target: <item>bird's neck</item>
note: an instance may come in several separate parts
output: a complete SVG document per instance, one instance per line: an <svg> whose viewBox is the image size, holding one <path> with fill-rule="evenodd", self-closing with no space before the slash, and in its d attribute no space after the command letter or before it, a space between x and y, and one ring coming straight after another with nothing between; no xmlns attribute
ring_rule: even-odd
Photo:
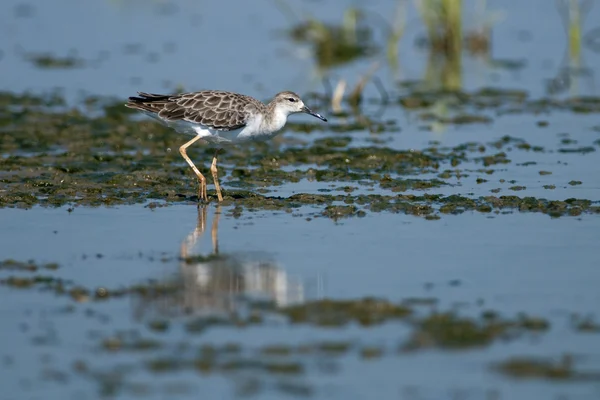
<svg viewBox="0 0 600 400"><path fill-rule="evenodd" d="M266 110L264 114L261 126L262 130L273 132L282 129L285 124L287 120L288 114L287 112L275 106L274 102L272 102L267 105Z"/></svg>

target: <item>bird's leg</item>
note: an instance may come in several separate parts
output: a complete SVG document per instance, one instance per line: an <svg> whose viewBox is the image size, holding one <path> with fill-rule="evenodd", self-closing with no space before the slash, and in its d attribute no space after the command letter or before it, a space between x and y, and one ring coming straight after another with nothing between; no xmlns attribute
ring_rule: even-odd
<svg viewBox="0 0 600 400"><path fill-rule="evenodd" d="M219 153L221 149L217 148L214 155L212 163L210 169L213 177L215 188L217 193L218 201L221 202L223 201L223 197L222 197L220 185L218 180L217 159L218 153Z"/></svg>
<svg viewBox="0 0 600 400"><path fill-rule="evenodd" d="M206 179L203 175L197 168L188 156L187 157L186 149L191 145L200 139L201 139L201 136L197 136L192 139L181 146L179 150L182 156L190 166L194 172L197 176L199 181L199 188L198 201L202 200L206 201L208 200L207 195L206 183Z"/></svg>
<svg viewBox="0 0 600 400"><path fill-rule="evenodd" d="M188 235L186 239L182 242L180 250L180 256L182 260L187 259L189 254L189 250L193 248L199 239L204 233L206 228L207 214L207 209L206 205L202 205L198 207L198 212L196 228Z"/></svg>
<svg viewBox="0 0 600 400"><path fill-rule="evenodd" d="M215 212L212 226L211 233L213 248L213 254L216 254L215 255L219 253L218 246L218 227L220 215L221 214L220 205L217 204L217 206Z"/></svg>

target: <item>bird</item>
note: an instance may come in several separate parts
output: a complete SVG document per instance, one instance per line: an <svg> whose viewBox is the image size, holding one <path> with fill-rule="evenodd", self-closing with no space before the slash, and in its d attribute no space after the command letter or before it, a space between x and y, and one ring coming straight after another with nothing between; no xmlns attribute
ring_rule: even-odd
<svg viewBox="0 0 600 400"><path fill-rule="evenodd" d="M298 94L291 91L283 91L276 94L270 102L266 104L250 96L222 90L202 90L200 91L169 95L138 92L138 96L128 98L126 107L138 110L156 119L165 125L180 133L195 136L179 148L179 152L198 177L199 183L198 200L208 202L206 179L187 155L187 148L199 140L216 148L210 168L219 202L223 201L220 185L218 180L217 159L219 152L227 145L256 141L266 141L278 135L285 125L290 114L306 113L327 123L326 118L307 107Z"/></svg>

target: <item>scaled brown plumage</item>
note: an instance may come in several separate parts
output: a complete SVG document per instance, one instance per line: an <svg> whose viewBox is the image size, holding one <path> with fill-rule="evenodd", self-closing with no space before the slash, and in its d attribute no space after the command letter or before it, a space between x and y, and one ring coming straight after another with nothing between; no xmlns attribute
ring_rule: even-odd
<svg viewBox="0 0 600 400"><path fill-rule="evenodd" d="M201 125L211 129L227 131L243 128L247 123L252 114L264 110L265 105L252 97L235 93L223 91L206 90L197 92L174 95L163 95L138 92L140 97L129 97L127 107L153 113L165 121L175 121L182 120Z"/></svg>

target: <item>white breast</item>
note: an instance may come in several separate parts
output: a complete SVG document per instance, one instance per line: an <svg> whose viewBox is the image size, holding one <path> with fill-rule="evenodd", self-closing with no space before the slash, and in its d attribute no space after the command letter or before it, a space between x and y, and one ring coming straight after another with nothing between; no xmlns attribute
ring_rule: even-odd
<svg viewBox="0 0 600 400"><path fill-rule="evenodd" d="M245 128L241 131L237 137L238 141L262 141L267 140L277 135L286 123L287 115L280 112L274 115L274 118L270 119L268 124L266 125L262 114L257 115L249 121Z"/></svg>
<svg viewBox="0 0 600 400"><path fill-rule="evenodd" d="M287 113L283 112L279 110L275 110L274 116L270 119L268 124L264 124L264 119L262 114L258 114L249 120L246 126L243 128L230 131L222 131L209 128L208 127L184 121L177 121L177 123L168 123L168 125L183 133L189 133L193 132L207 142L211 144L217 144L221 145L252 141L262 141L267 140L277 135L281 131L287 120Z"/></svg>

